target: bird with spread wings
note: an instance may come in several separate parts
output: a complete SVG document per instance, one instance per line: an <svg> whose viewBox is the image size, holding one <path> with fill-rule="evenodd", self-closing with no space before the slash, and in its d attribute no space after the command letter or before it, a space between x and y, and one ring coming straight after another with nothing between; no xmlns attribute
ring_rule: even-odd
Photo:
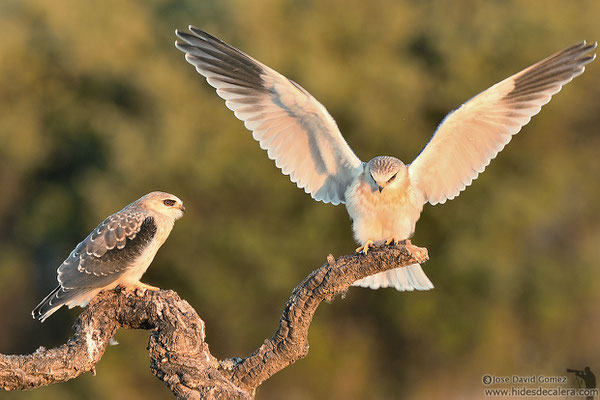
<svg viewBox="0 0 600 400"><path fill-rule="evenodd" d="M409 165L392 156L378 156L365 163L356 156L341 134L335 122L323 105L301 86L232 46L197 28L190 26L191 33L175 31L180 41L175 42L176 47L185 53L185 57L207 81L252 134L281 171L316 200L334 204L344 203L353 223L354 237L361 246L356 250L366 252L371 247L411 238L425 203L438 204L454 198L469 185L520 129L567 83L584 72L584 66L594 60L595 55L588 54L597 46L583 41L545 59L505 79L480 93L446 116L419 155ZM418 264L372 275L358 281L354 285L376 289L380 287L393 287L399 290L428 290L434 287Z"/></svg>
<svg viewBox="0 0 600 400"><path fill-rule="evenodd" d="M170 233L176 220L182 217L185 208L182 201L174 195L163 192L151 192L132 203L116 213L108 217L89 234L83 241L79 243L69 256L57 269L59 285L32 311L32 316L42 322L64 305L70 308L77 306L85 307L92 298L101 291L114 288L120 284L125 290L140 291L159 289L139 282L141 278L153 260L158 250L166 240Z"/></svg>

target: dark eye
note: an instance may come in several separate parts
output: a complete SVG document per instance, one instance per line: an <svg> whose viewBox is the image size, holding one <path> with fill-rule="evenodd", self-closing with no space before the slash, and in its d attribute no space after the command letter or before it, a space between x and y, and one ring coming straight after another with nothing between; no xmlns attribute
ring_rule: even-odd
<svg viewBox="0 0 600 400"><path fill-rule="evenodd" d="M168 199L163 201L164 205L169 207L173 206L176 202L177 201L170 199Z"/></svg>
<svg viewBox="0 0 600 400"><path fill-rule="evenodd" d="M397 174L398 173L395 174L387 181L388 183L395 179Z"/></svg>

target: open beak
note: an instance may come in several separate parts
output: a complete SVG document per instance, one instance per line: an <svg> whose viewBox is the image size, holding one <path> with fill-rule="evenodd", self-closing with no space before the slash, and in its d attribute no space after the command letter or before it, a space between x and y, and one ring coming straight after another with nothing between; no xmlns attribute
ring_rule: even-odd
<svg viewBox="0 0 600 400"><path fill-rule="evenodd" d="M380 193L381 193L384 188L382 186L378 186L378 189Z"/></svg>

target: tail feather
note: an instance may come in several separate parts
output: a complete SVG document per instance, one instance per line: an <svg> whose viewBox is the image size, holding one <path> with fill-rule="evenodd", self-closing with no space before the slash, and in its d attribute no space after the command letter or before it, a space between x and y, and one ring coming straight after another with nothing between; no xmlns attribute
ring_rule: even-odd
<svg viewBox="0 0 600 400"><path fill-rule="evenodd" d="M374 289L392 287L400 291L429 290L434 287L432 283L426 275L419 264L413 264L405 267L401 267L368 276L353 283L352 286L357 286Z"/></svg>
<svg viewBox="0 0 600 400"><path fill-rule="evenodd" d="M66 304L68 305L72 300L81 294L80 291L75 289L71 290L65 290L60 285L51 292L36 306L32 312L32 317L43 322L61 307Z"/></svg>
<svg viewBox="0 0 600 400"><path fill-rule="evenodd" d="M56 304L57 296L58 292L62 289L60 285L52 291L33 309L32 313L32 317L41 321L42 323L49 316L56 311L62 306L62 303Z"/></svg>

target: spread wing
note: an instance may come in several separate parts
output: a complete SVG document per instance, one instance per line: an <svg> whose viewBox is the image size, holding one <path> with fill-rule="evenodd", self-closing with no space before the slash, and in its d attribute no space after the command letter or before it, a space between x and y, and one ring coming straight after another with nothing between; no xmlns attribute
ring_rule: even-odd
<svg viewBox="0 0 600 400"><path fill-rule="evenodd" d="M552 96L561 90L562 86L584 72L584 66L594 60L595 55L586 55L596 47L596 43L588 44L584 41L541 61L498 83L476 96L445 117L429 142L409 167L410 178L416 187L421 190L431 204L443 203L448 199L453 199L473 181L521 128L529 122L532 116L538 113L543 105L549 102Z"/></svg>
<svg viewBox="0 0 600 400"><path fill-rule="evenodd" d="M176 31L176 35L185 42L175 42L176 47L186 54L186 58L226 102L227 107L253 132L253 136L285 175L289 175L291 180L317 200L337 204L345 202L344 192L354 178L362 172L362 163L344 140L335 122L324 107L302 87L272 69L224 42L194 27L189 26L193 34Z"/></svg>
<svg viewBox="0 0 600 400"><path fill-rule="evenodd" d="M157 228L153 217L143 211L129 212L124 210L106 218L87 238L80 243L58 269L58 280L62 289L93 288L103 287L115 281L128 267L132 266L135 260L143 251L155 235Z"/></svg>

